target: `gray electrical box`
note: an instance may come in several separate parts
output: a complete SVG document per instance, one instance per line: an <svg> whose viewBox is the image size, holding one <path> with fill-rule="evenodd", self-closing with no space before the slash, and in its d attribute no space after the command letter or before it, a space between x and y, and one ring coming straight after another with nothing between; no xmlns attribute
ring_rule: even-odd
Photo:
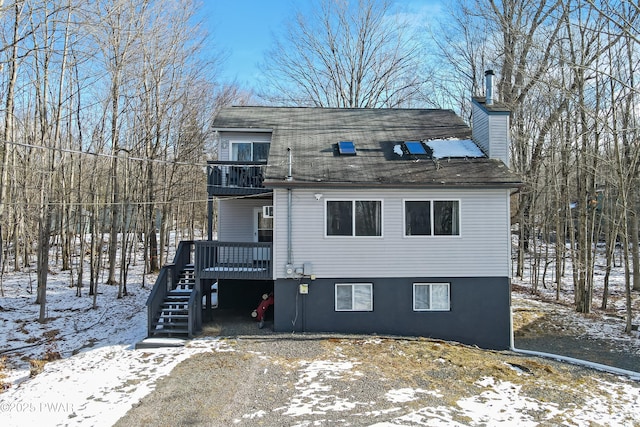
<svg viewBox="0 0 640 427"><path fill-rule="evenodd" d="M310 262L305 262L303 265L303 275L307 276L311 276L313 274L312 269L312 263Z"/></svg>

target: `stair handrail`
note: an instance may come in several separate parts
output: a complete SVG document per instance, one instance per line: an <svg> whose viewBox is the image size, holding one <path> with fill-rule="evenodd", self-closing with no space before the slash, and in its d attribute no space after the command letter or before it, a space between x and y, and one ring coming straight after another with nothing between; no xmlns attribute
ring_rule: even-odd
<svg viewBox="0 0 640 427"><path fill-rule="evenodd" d="M192 338L196 329L196 304L198 293L196 287L194 287L191 292L189 297L188 304L188 338Z"/></svg>
<svg viewBox="0 0 640 427"><path fill-rule="evenodd" d="M174 269L174 273L172 279L171 289L175 289L179 281L179 273L185 270L186 266L193 263L193 256L192 258L193 250L195 245L194 241L182 241L178 244L172 265Z"/></svg>
<svg viewBox="0 0 640 427"><path fill-rule="evenodd" d="M161 269L154 285L146 301L148 326L147 335L151 336L153 329L153 322L155 316L160 310L168 293L169 281L170 276L169 271L172 266L166 265Z"/></svg>
<svg viewBox="0 0 640 427"><path fill-rule="evenodd" d="M187 265L192 263L192 254L194 245L194 241L181 241L176 250L173 263L164 265L161 269L146 302L148 326L147 333L150 337L153 330L153 322L156 315L160 310L169 291L176 288L179 278L177 277L179 272L185 269Z"/></svg>

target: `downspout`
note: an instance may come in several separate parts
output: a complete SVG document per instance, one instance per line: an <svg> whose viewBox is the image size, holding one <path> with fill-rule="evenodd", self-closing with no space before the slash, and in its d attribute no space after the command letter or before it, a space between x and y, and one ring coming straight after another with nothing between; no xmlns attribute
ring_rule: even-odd
<svg viewBox="0 0 640 427"><path fill-rule="evenodd" d="M287 263L288 265L292 264L292 217L291 213L292 209L292 190L289 186L287 189L287 250ZM286 178L287 181L292 181L292 152L290 147L287 148L288 156L288 174Z"/></svg>
<svg viewBox="0 0 640 427"><path fill-rule="evenodd" d="M213 221L214 209L214 197L211 190L213 182L212 181L213 170L211 165L207 165L207 230L207 240L212 242L213 238L213 229L214 225Z"/></svg>
<svg viewBox="0 0 640 427"><path fill-rule="evenodd" d="M208 217L207 224L208 231L207 233L207 237L208 241L212 241L213 239L213 210L214 212L213 206L214 208L213 201L213 197L209 195L208 197L207 204Z"/></svg>

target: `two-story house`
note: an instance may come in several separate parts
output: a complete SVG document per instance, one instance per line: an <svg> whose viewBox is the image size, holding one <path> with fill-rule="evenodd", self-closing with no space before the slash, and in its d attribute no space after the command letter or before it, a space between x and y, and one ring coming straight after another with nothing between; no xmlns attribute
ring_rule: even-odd
<svg viewBox="0 0 640 427"><path fill-rule="evenodd" d="M216 283L219 306L257 305L261 294L274 292L273 329L282 332L330 332L426 336L497 349L509 348L511 335L510 280L510 197L521 181L509 171L509 112L491 99L473 98L473 131L453 111L430 109L347 109L268 107L230 107L221 110L214 123L219 135L219 160L209 164L210 229L217 229L217 239L193 243L193 280L196 290L210 299L211 284ZM168 292L176 286L178 275L190 261L188 256L176 262ZM150 313L150 335L158 330L160 303ZM192 316L192 332L201 324L199 308Z"/></svg>

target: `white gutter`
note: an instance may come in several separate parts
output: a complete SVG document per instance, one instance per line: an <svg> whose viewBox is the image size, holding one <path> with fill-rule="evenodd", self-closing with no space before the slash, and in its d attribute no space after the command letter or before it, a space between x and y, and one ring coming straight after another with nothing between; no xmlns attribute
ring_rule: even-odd
<svg viewBox="0 0 640 427"><path fill-rule="evenodd" d="M273 128L253 128L249 127L245 128L224 128L216 127L218 128L214 128L210 129L213 131L224 132L242 132L251 133L249 132L256 133L269 133L273 132Z"/></svg>

